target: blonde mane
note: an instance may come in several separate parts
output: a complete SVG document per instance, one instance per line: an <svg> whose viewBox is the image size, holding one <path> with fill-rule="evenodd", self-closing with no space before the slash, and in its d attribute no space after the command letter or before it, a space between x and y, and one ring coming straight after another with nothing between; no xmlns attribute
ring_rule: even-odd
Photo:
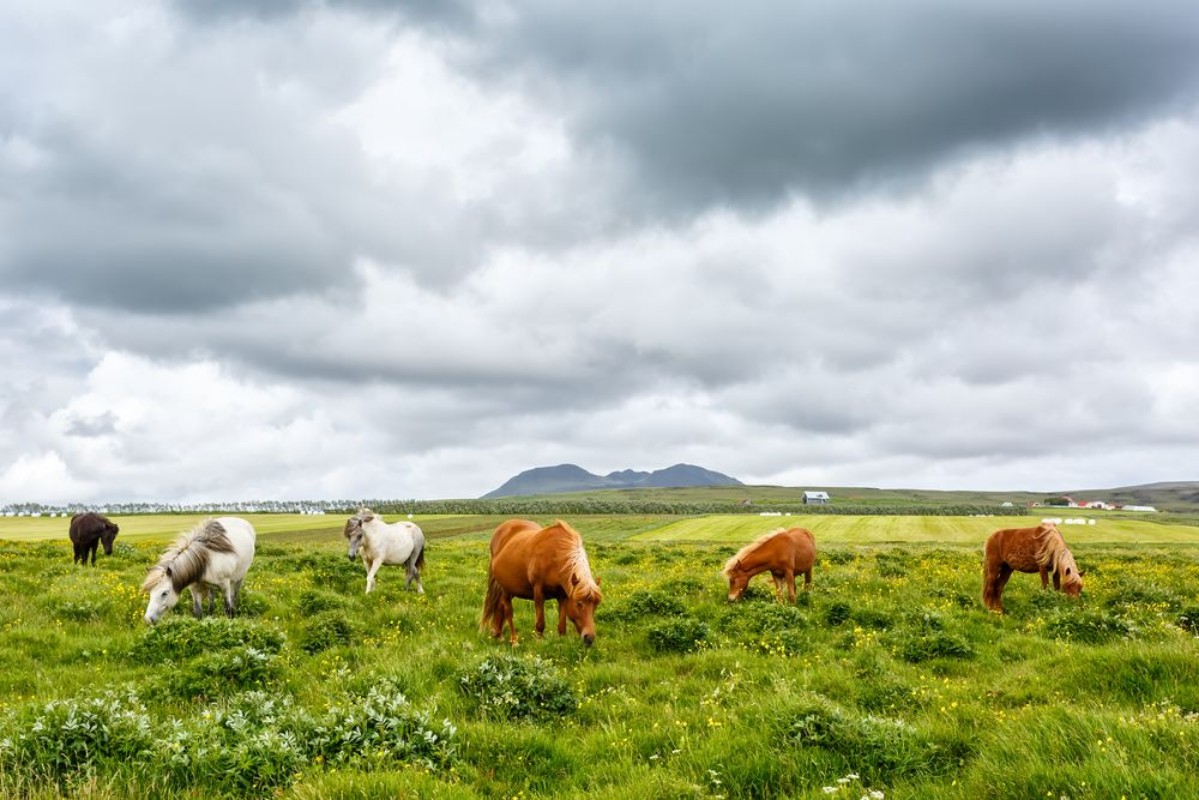
<svg viewBox="0 0 1199 800"><path fill-rule="evenodd" d="M1053 526L1046 526L1047 530L1042 536L1042 541L1037 556L1038 564L1051 572L1057 572L1068 585L1081 582L1077 565L1071 552L1068 548L1061 533Z"/></svg>
<svg viewBox="0 0 1199 800"><path fill-rule="evenodd" d="M564 570L579 577L579 582L569 589L571 598L592 595L597 603L603 596L592 574L588 558L581 537L569 524L562 520L556 520L554 525L568 535L556 539L565 566Z"/></svg>
<svg viewBox="0 0 1199 800"><path fill-rule="evenodd" d="M166 576L170 578L176 593L202 577L213 553L231 553L235 551L223 526L214 518L206 518L189 531L181 534L160 558L157 564L149 570L142 587L142 592L148 592Z"/></svg>
<svg viewBox="0 0 1199 800"><path fill-rule="evenodd" d="M735 554L726 561L722 569L722 573L727 579L738 562L766 541L777 535L785 532L786 528L779 528L759 536L749 543L744 546Z"/></svg>

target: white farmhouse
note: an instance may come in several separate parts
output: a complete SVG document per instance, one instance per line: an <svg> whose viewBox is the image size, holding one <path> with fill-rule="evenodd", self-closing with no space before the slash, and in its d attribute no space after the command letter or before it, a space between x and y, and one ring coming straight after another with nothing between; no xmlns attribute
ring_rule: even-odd
<svg viewBox="0 0 1199 800"><path fill-rule="evenodd" d="M821 491L804 491L803 498L804 504L826 504L830 502L830 498L827 492Z"/></svg>

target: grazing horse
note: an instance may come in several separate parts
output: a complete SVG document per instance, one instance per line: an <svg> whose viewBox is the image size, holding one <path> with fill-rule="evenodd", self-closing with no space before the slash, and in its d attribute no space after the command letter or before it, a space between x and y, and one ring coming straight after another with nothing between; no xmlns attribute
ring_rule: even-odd
<svg viewBox="0 0 1199 800"><path fill-rule="evenodd" d="M93 512L72 515L69 527L69 536L73 544L74 552L74 563L87 564L89 552L93 567L95 563L98 545L102 543L106 555L112 555L113 543L120 527L104 516Z"/></svg>
<svg viewBox="0 0 1199 800"><path fill-rule="evenodd" d="M1047 587L1049 574L1052 573L1054 588L1072 597L1080 596L1083 586L1082 576L1086 574L1079 570L1072 554L1067 547L1061 534L1053 523L1042 523L1036 527L1005 529L997 530L989 536L985 544L982 599L986 608L997 613L1003 613L1002 596L1006 584L1014 571L1040 574L1043 591Z"/></svg>
<svg viewBox="0 0 1199 800"><path fill-rule="evenodd" d="M209 612L212 612L211 588L223 590L227 617L233 617L239 591L254 556L256 532L248 521L234 516L204 519L191 530L180 535L172 546L166 550L155 566L150 569L141 589L149 594L149 602L144 619L148 624L155 624L163 614L175 606L183 589L191 586L194 616L202 617L204 599L209 599Z"/></svg>
<svg viewBox="0 0 1199 800"><path fill-rule="evenodd" d="M816 549L813 534L805 528L778 529L759 537L741 549L724 564L723 574L729 581L728 601L735 601L742 596L750 580L759 573L770 571L773 580L776 598L781 601L783 583L787 586L789 603L796 600L795 574L804 574L804 588L810 588Z"/></svg>
<svg viewBox="0 0 1199 800"><path fill-rule="evenodd" d="M552 598L558 602L558 634L565 635L566 620L570 619L586 645L590 646L596 637L594 613L602 598L599 581L593 578L581 536L568 524L560 520L545 528L532 521L515 519L506 521L497 527L491 539L487 590L480 626L498 639L506 622L509 627L511 645L517 645L512 598L532 599L535 607L537 636L542 636L545 628L544 601Z"/></svg>
<svg viewBox="0 0 1199 800"><path fill-rule="evenodd" d="M349 540L348 558L352 562L359 553L367 570L366 593L370 592L375 586L375 575L383 564L404 565L406 569L406 589L415 581L418 593L424 594L420 573L424 565L425 538L421 528L412 522L404 521L388 524L368 508L360 508L358 512L347 520L342 534Z"/></svg>

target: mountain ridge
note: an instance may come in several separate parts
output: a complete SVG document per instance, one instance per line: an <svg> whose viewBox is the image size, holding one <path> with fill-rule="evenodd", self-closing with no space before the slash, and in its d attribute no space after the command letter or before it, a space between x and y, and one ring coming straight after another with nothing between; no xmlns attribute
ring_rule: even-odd
<svg viewBox="0 0 1199 800"><path fill-rule="evenodd" d="M704 486L740 486L742 482L728 475L694 465L679 463L663 469L648 472L629 469L614 471L602 476L591 473L577 465L568 463L525 470L509 479L496 489L483 495L482 499L530 495L565 493L598 489L661 488L684 488Z"/></svg>

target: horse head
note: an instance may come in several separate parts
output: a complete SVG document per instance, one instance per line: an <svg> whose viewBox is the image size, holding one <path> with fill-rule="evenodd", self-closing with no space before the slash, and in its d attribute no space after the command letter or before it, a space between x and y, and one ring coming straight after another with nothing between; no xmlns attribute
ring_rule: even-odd
<svg viewBox="0 0 1199 800"><path fill-rule="evenodd" d="M347 556L351 562L355 560L363 539L364 533L362 525L363 521L357 514L348 519L343 530L343 536L349 540L349 545Z"/></svg>
<svg viewBox="0 0 1199 800"><path fill-rule="evenodd" d="M108 521L100 535L100 539L104 549L105 554L111 556L113 548L114 541L119 531L119 525Z"/></svg>
<svg viewBox="0 0 1199 800"><path fill-rule="evenodd" d="M144 617L146 623L153 625L167 612L177 604L181 592L175 585L174 576L170 567L156 567L151 568L142 587L142 591L149 594L149 602Z"/></svg>
<svg viewBox="0 0 1199 800"><path fill-rule="evenodd" d="M602 594L599 589L599 581L581 581L577 573L571 575L571 587L564 602L566 616L574 625L586 646L592 645L596 637L594 614L596 608L602 600Z"/></svg>
<svg viewBox="0 0 1199 800"><path fill-rule="evenodd" d="M747 588L751 575L748 570L742 569L740 560L735 560L734 562L725 566L724 573L729 581L728 601L732 602L739 600Z"/></svg>
<svg viewBox="0 0 1199 800"><path fill-rule="evenodd" d="M1083 589L1083 583L1082 578L1086 573L1078 569L1071 559L1071 563L1064 566L1061 574L1062 586L1062 592L1068 596L1073 597L1079 597Z"/></svg>

